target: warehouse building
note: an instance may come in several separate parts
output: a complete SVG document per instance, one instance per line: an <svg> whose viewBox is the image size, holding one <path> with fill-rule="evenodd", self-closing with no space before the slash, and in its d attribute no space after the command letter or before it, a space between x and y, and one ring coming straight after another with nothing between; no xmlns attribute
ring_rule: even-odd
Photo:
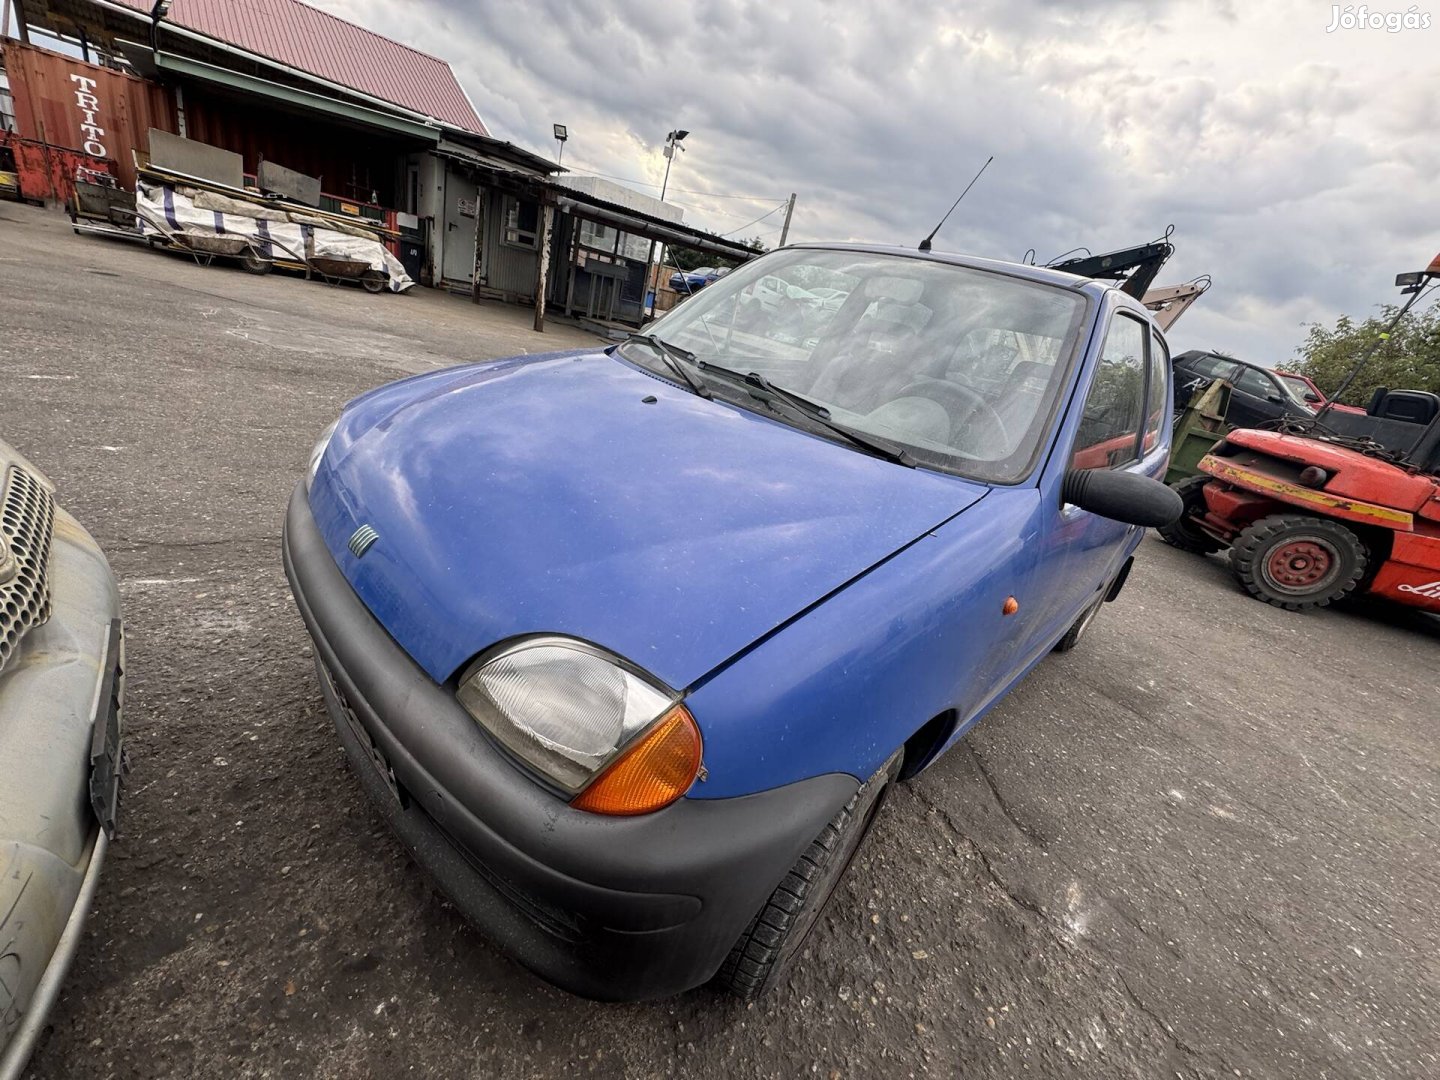
<svg viewBox="0 0 1440 1080"><path fill-rule="evenodd" d="M158 129L239 153L249 177L267 160L320 180L323 209L381 221L399 234L395 251L416 281L475 296L536 304L538 325L547 305L602 321L638 322L643 308L644 260L651 240L680 243L739 259L751 253L730 241L686 228L678 208L616 186L563 176L558 164L491 135L449 64L296 0L4 0L11 34L2 51L14 118L13 144L56 147L100 161L125 187L133 186L135 156L148 154L148 130ZM54 154L31 154L50 164L42 197L64 199L64 177L55 175ZM48 49L29 39L43 32Z"/></svg>

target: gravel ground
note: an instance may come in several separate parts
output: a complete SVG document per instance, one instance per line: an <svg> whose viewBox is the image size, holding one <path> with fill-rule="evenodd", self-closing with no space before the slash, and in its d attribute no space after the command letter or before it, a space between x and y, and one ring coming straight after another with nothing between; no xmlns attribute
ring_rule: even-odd
<svg viewBox="0 0 1440 1080"><path fill-rule="evenodd" d="M278 276L255 278L72 233L58 214L0 203L0 432L58 481L62 500L105 546L121 583L129 634L128 728L134 768L93 922L31 1069L34 1077L556 1077L1032 1076L1159 1077L1415 1077L1440 1074L1439 772L1434 736L1440 681L1440 621L1388 608L1287 615L1240 595L1221 560L1187 556L1147 539L1131 582L1075 653L1050 658L957 749L890 800L787 987L748 1008L707 989L654 1005L594 1005L549 988L498 953L424 882L363 799L323 712L305 637L280 568L278 536L285 501L314 437L347 398L377 383L442 364L593 341L571 328L533 335L529 312L428 293L376 297Z"/></svg>

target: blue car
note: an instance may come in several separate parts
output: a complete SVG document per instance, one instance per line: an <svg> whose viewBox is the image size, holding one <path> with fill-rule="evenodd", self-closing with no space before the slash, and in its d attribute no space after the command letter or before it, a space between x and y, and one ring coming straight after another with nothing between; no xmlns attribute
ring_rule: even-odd
<svg viewBox="0 0 1440 1080"><path fill-rule="evenodd" d="M780 982L893 785L927 768L1050 651L1070 649L1124 583L1143 530L1178 517L1180 500L1161 483L1169 452L1170 370L1163 337L1141 305L1112 286L1046 269L886 248L823 245L785 248L747 264L621 345L455 367L384 386L351 402L317 444L287 511L283 553L294 596L313 640L323 697L360 781L417 860L482 931L543 978L586 997L632 1001L676 993L712 980L749 999ZM834 309L757 305L750 293L767 277L846 283Z"/></svg>
<svg viewBox="0 0 1440 1080"><path fill-rule="evenodd" d="M669 278L669 285L671 289L682 294L690 294L700 290L729 273L729 268L702 267L691 271L678 271Z"/></svg>

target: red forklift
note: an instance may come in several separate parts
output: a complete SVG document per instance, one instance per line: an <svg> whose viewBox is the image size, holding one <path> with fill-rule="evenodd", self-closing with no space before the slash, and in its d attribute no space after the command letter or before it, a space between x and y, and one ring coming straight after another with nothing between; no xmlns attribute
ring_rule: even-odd
<svg viewBox="0 0 1440 1080"><path fill-rule="evenodd" d="M1232 571L1247 591L1258 599L1290 611L1324 606L1351 594L1370 594L1440 614L1440 395L1418 391L1377 389L1363 415L1332 407L1416 301L1440 287L1439 255L1426 270L1397 276L1396 283L1410 298L1315 417L1280 420L1273 429L1231 430L1198 464L1200 472L1173 485L1186 505L1181 519L1159 532L1172 545L1205 555L1229 548Z"/></svg>

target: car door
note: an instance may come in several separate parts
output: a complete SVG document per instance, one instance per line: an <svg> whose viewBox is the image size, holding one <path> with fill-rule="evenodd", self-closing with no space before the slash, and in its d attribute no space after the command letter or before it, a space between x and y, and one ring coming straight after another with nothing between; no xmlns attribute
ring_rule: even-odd
<svg viewBox="0 0 1440 1080"><path fill-rule="evenodd" d="M1121 307L1112 314L1077 416L1072 414L1061 429L1056 451L1042 478L1039 534L1031 548L1035 558L1025 584L1026 596L1018 599L1027 619L1024 653L1029 658L1050 647L1118 575L1144 530L1065 504L1059 494L1065 473L1072 469L1121 469L1156 477L1162 476L1169 450L1168 429L1171 388L1170 369L1159 338L1139 315Z"/></svg>
<svg viewBox="0 0 1440 1080"><path fill-rule="evenodd" d="M1233 427L1249 428L1283 416L1287 411L1281 391L1262 370L1243 365L1232 381L1234 387L1225 421Z"/></svg>
<svg viewBox="0 0 1440 1080"><path fill-rule="evenodd" d="M1183 408L1218 377L1232 382L1240 365L1236 361L1209 354L1202 354L1197 356L1183 356L1175 361L1175 400L1177 408Z"/></svg>

